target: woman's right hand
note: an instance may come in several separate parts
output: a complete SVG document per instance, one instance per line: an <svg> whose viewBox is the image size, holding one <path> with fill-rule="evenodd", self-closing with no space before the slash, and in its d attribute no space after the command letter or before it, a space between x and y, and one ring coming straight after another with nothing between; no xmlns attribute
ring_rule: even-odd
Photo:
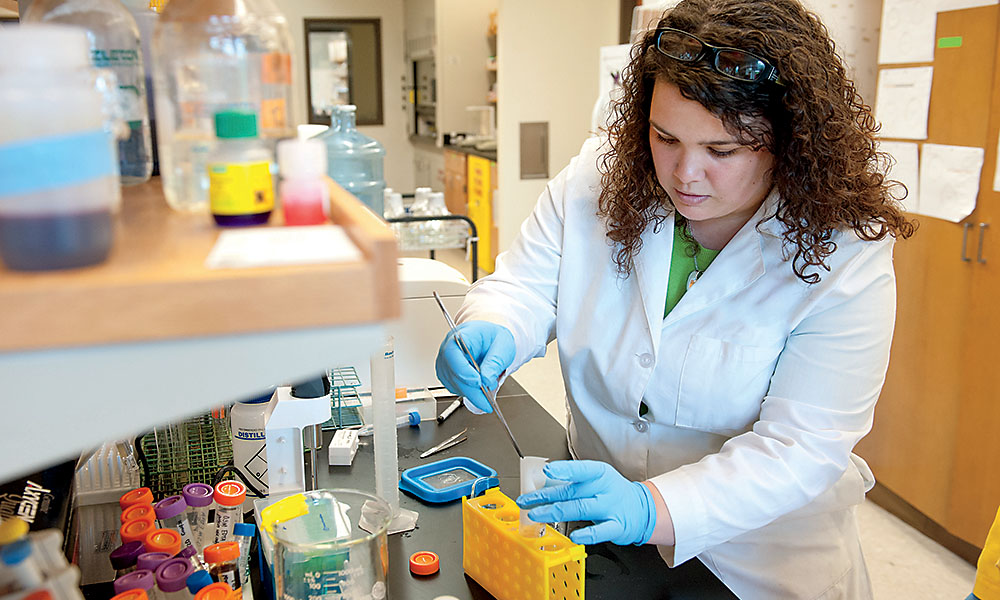
<svg viewBox="0 0 1000 600"><path fill-rule="evenodd" d="M440 346L436 361L436 375L448 390L457 395L463 396L483 412L492 412L492 407L480 388L480 384L491 392L498 387L500 377L513 362L515 355L515 345L513 336L507 328L487 321L470 321L458 325L456 329L479 366L482 376L478 374L459 345L453 332L449 332Z"/></svg>

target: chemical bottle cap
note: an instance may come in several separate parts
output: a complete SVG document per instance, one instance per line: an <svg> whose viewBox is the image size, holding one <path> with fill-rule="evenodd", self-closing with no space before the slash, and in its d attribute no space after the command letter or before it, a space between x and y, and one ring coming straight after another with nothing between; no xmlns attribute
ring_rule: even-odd
<svg viewBox="0 0 1000 600"><path fill-rule="evenodd" d="M173 558L161 564L156 571L156 578L158 586L162 591L169 593L185 589L187 579L194 570L193 566L187 559L179 558Z"/></svg>
<svg viewBox="0 0 1000 600"><path fill-rule="evenodd" d="M53 600L51 593L47 589L42 588L32 592L27 595L22 597L21 600Z"/></svg>
<svg viewBox="0 0 1000 600"><path fill-rule="evenodd" d="M428 551L419 551L410 556L409 562L409 567L412 574L419 575L430 575L439 571L439 557L434 552Z"/></svg>
<svg viewBox="0 0 1000 600"><path fill-rule="evenodd" d="M228 507L237 506L243 503L246 497L246 486L240 482L232 480L227 480L221 482L215 486L214 499L217 504Z"/></svg>
<svg viewBox="0 0 1000 600"><path fill-rule="evenodd" d="M151 490L147 487L141 487L127 492L121 496L119 502L120 506L123 511L130 506L137 504L143 504L152 505L154 499Z"/></svg>
<svg viewBox="0 0 1000 600"><path fill-rule="evenodd" d="M409 421L409 426L418 426L421 421L420 413L416 411L410 411L408 415Z"/></svg>
<svg viewBox="0 0 1000 600"><path fill-rule="evenodd" d="M165 552L144 552L138 556L136 563L137 570L145 570L154 571L161 564L172 557L171 555Z"/></svg>
<svg viewBox="0 0 1000 600"><path fill-rule="evenodd" d="M215 113L214 117L216 137L223 139L239 139L256 138L258 134L257 121L257 116L253 111L241 110L228 110Z"/></svg>
<svg viewBox="0 0 1000 600"><path fill-rule="evenodd" d="M445 196L443 192L432 192L428 198L431 210L435 210L447 212L447 206L445 202Z"/></svg>
<svg viewBox="0 0 1000 600"><path fill-rule="evenodd" d="M145 540L146 535L155 529L154 519L150 517L143 517L145 518L134 519L123 524L120 529L120 537L124 543L137 541L141 542Z"/></svg>
<svg viewBox="0 0 1000 600"><path fill-rule="evenodd" d="M162 528L156 529L148 533L145 539L144 544L147 550L153 552L165 552L173 556L177 554L180 550L182 545L182 540L181 536L176 530Z"/></svg>
<svg viewBox="0 0 1000 600"><path fill-rule="evenodd" d="M155 518L156 515L153 506L146 504L134 504L125 509L121 514L120 519L122 523L138 519L147 518Z"/></svg>
<svg viewBox="0 0 1000 600"><path fill-rule="evenodd" d="M206 561L211 564L227 562L239 558L239 546L237 542L229 541L214 544L209 546L204 549L204 557Z"/></svg>
<svg viewBox="0 0 1000 600"><path fill-rule="evenodd" d="M28 533L29 527L28 523L22 519L15 517L5 518L0 524L0 546L8 544L24 536Z"/></svg>
<svg viewBox="0 0 1000 600"><path fill-rule="evenodd" d="M203 483L192 483L185 485L182 489L182 493L188 506L195 507L202 507L211 505L213 501L214 490L210 485Z"/></svg>
<svg viewBox="0 0 1000 600"><path fill-rule="evenodd" d="M56 69L82 69L91 67L90 48L86 32L82 29L65 25L27 23L23 22L19 27L4 30L4 34L0 38L0 56L4 57L3 70L15 68L19 70L49 73Z"/></svg>
<svg viewBox="0 0 1000 600"><path fill-rule="evenodd" d="M119 594L126 591L135 589L150 590L156 585L155 574L149 570L137 570L120 577L114 581L113 586L115 594Z"/></svg>
<svg viewBox="0 0 1000 600"><path fill-rule="evenodd" d="M300 177L317 177L326 175L327 169L327 156L326 145L319 139L288 139L277 142L277 156L280 174L283 178Z"/></svg>
<svg viewBox="0 0 1000 600"><path fill-rule="evenodd" d="M32 554L31 544L25 537L0 548L0 563L9 566L18 565Z"/></svg>
<svg viewBox="0 0 1000 600"><path fill-rule="evenodd" d="M139 555L145 553L145 547L141 541L130 541L124 543L110 553L109 557L112 567L116 570L124 569L135 565Z"/></svg>
<svg viewBox="0 0 1000 600"><path fill-rule="evenodd" d="M181 495L173 495L162 500L155 505L155 513L157 518L161 520L168 519L183 514L187 508L187 503Z"/></svg>
<svg viewBox="0 0 1000 600"><path fill-rule="evenodd" d="M256 528L253 524L249 523L241 523L243 522L234 524L233 532L235 536L250 537L254 537Z"/></svg>
<svg viewBox="0 0 1000 600"><path fill-rule="evenodd" d="M145 590L139 589L131 589L116 595L111 598L111 600L148 600L148 596Z"/></svg>
<svg viewBox="0 0 1000 600"><path fill-rule="evenodd" d="M208 571L202 569L198 569L190 574L186 581L186 586L190 594L195 595L202 589L212 584L213 582L212 578Z"/></svg>
<svg viewBox="0 0 1000 600"><path fill-rule="evenodd" d="M228 584L222 583L213 583L201 589L195 596L195 600L229 600L233 594L233 591Z"/></svg>

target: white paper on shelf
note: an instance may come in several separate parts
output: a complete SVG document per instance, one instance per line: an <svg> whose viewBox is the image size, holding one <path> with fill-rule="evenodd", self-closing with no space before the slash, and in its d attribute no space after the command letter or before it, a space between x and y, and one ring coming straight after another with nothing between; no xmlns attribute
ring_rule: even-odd
<svg viewBox="0 0 1000 600"><path fill-rule="evenodd" d="M906 187L906 197L902 201L903 209L908 212L919 212L919 172L918 145L913 142L900 142L878 141L878 151L888 153L893 159L893 164L887 165L886 172L887 179L898 181ZM893 190L895 197L903 192L897 186Z"/></svg>
<svg viewBox="0 0 1000 600"><path fill-rule="evenodd" d="M920 193L919 214L935 217L958 223L975 210L985 152L983 148L932 144L923 144L921 152L919 185Z"/></svg>
<svg viewBox="0 0 1000 600"><path fill-rule="evenodd" d="M205 267L214 269L262 267L349 262L362 260L362 254L340 226L332 225L291 227L264 227L252 229L223 231L205 261Z"/></svg>
<svg viewBox="0 0 1000 600"><path fill-rule="evenodd" d="M879 72L875 116L882 125L878 135L883 138L927 139L927 123L933 74L933 67L911 67L909 68L883 69Z"/></svg>
<svg viewBox="0 0 1000 600"><path fill-rule="evenodd" d="M879 47L879 64L890 64L930 62L934 59L936 20L938 12L996 4L998 0L883 0L883 6Z"/></svg>

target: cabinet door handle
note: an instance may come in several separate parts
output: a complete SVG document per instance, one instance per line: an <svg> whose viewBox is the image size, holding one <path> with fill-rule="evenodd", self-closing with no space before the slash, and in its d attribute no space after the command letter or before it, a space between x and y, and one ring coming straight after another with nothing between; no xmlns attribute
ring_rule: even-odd
<svg viewBox="0 0 1000 600"><path fill-rule="evenodd" d="M984 243L985 229L990 225L987 223L979 223L979 236L977 254L977 261L982 264L984 264L987 262L983 255L983 247Z"/></svg>
<svg viewBox="0 0 1000 600"><path fill-rule="evenodd" d="M969 229L972 227L972 223L964 223L963 226L963 234L961 250L961 260L965 262L971 262L971 258L967 257L967 241Z"/></svg>

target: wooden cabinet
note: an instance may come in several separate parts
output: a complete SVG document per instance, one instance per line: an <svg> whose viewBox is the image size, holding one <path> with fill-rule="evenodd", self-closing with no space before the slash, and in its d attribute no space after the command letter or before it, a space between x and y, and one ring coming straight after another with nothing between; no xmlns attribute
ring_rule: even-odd
<svg viewBox="0 0 1000 600"><path fill-rule="evenodd" d="M996 363L1000 321L995 300L1000 288L1000 225L995 226L1000 194L992 190L1000 129L1000 73L997 5L938 13L936 38L961 37L960 47L936 48L927 142L985 148L985 158L976 210L960 224L919 216L920 227L914 237L896 244L897 318L889 369L871 433L859 444L857 452L869 461L879 482L953 535L980 548L1000 502L1000 481L994 464L1000 453L1000 369Z"/></svg>
<svg viewBox="0 0 1000 600"><path fill-rule="evenodd" d="M443 152L444 156L444 189L446 206L451 214L464 215L468 214L467 171L466 154L445 148Z"/></svg>

